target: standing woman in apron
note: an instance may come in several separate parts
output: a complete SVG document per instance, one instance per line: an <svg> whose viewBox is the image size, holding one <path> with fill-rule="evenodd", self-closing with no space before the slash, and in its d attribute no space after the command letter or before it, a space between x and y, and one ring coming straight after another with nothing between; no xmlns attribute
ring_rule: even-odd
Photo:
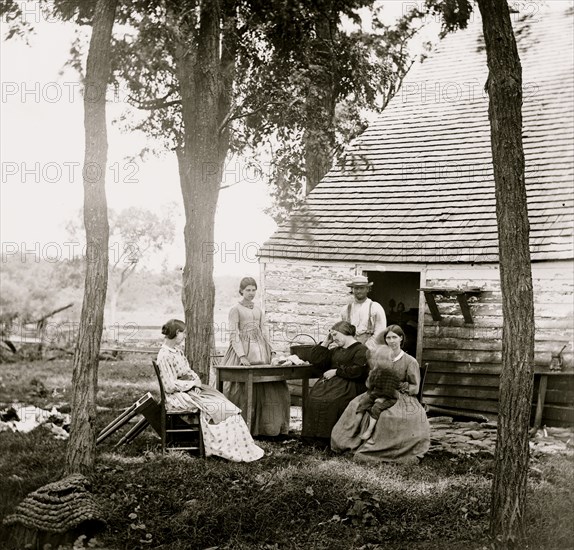
<svg viewBox="0 0 574 550"><path fill-rule="evenodd" d="M254 304L257 287L256 281L250 277L245 277L240 281L239 292L243 299L232 307L229 314L230 345L222 361L222 365L245 365L270 364L272 351L264 330L264 322L262 310ZM251 421L251 435L275 436L287 434L289 429L290 407L290 396L286 382L268 382L255 384L253 388L253 415ZM244 383L236 382L225 383L225 393L230 401L242 409L246 408L247 396Z"/></svg>

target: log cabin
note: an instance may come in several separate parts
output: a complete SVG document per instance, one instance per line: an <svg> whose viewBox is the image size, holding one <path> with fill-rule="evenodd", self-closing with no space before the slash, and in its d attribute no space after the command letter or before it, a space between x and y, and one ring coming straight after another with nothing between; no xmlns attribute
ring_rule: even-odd
<svg viewBox="0 0 574 550"><path fill-rule="evenodd" d="M287 350L291 341L311 342L301 333L321 340L350 296L345 283L355 274L365 274L374 283L370 296L384 306L388 323L401 324L407 335L407 349L426 370L423 401L435 410L493 418L497 413L503 325L499 275L497 229L487 96L484 87L488 73L479 13L476 9L468 27L444 38L430 56L411 70L399 91L381 115L349 147L344 156L307 197L303 204L259 250L263 304L275 348ZM573 225L574 221L573 10L560 1L546 7L538 6L534 13L512 13L523 71L523 127L536 327L534 415L539 396L538 423L553 425L574 425L574 367L573 363L574 317Z"/></svg>

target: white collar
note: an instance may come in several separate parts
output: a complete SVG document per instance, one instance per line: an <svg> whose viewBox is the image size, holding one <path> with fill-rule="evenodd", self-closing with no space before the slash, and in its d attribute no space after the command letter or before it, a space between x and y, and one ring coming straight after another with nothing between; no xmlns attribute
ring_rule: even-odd
<svg viewBox="0 0 574 550"><path fill-rule="evenodd" d="M395 362L402 358L405 354L404 350L401 349L401 350L397 357L393 358L392 361L393 362Z"/></svg>
<svg viewBox="0 0 574 550"><path fill-rule="evenodd" d="M162 343L162 347L172 353L176 353L181 352L181 349L180 349L176 347L171 347L164 343Z"/></svg>

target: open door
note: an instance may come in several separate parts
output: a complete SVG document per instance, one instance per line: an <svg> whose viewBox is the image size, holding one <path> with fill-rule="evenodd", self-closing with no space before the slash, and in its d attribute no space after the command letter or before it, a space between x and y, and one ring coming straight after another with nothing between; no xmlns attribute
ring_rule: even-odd
<svg viewBox="0 0 574 550"><path fill-rule="evenodd" d="M419 315L419 301L421 281L419 272L365 271L364 274L368 276L369 280L374 283L369 297L383 306L387 319L387 325L396 324L402 328L405 334L405 341L404 350L413 357L417 357L417 342Z"/></svg>

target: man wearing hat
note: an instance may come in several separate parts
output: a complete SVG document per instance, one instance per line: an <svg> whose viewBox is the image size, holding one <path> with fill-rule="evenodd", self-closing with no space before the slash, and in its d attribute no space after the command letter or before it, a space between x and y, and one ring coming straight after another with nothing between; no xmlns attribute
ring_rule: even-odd
<svg viewBox="0 0 574 550"><path fill-rule="evenodd" d="M371 300L367 296L373 283L368 281L368 277L361 275L356 275L345 285L352 289L353 298L341 311L341 320L351 322L356 328L356 339L367 346L370 349L375 346L374 336L384 330L387 324L385 311L380 304Z"/></svg>

